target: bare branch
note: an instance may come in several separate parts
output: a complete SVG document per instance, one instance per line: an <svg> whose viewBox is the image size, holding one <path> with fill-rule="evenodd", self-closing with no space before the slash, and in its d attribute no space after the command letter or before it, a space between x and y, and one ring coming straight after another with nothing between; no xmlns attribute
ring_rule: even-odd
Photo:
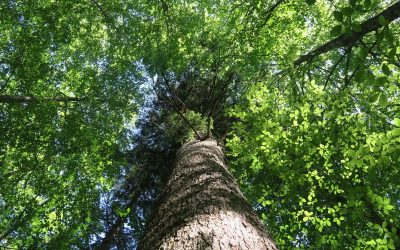
<svg viewBox="0 0 400 250"><path fill-rule="evenodd" d="M182 114L182 113L179 109L175 107L175 105L168 100L166 98L167 103L173 108L184 121L194 132L196 134L197 138L202 138L194 127L186 117L186 116Z"/></svg>
<svg viewBox="0 0 400 250"><path fill-rule="evenodd" d="M194 132L197 137L198 138L202 138L194 127L186 117L173 103L169 98L168 95L166 98L162 98L157 92L153 85L154 92L158 96L156 97L162 101L164 101L178 114L183 120ZM172 92L171 94L173 94Z"/></svg>

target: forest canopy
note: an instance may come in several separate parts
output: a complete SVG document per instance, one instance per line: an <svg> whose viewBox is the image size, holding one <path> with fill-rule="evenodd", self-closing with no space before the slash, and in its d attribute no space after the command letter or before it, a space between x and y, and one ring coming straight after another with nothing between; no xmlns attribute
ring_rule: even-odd
<svg viewBox="0 0 400 250"><path fill-rule="evenodd" d="M214 138L224 149L231 171L243 192L281 249L399 249L400 242L400 2L392 0L270 0L266 1L216 0L191 1L177 0L90 0L68 1L42 0L2 0L0 4L0 249L131 249L136 247L166 182L178 148L192 139Z"/></svg>

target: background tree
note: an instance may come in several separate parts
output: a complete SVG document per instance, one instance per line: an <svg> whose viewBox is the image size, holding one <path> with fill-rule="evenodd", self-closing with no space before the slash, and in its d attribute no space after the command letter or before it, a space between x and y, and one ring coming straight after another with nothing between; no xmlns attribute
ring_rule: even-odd
<svg viewBox="0 0 400 250"><path fill-rule="evenodd" d="M73 246L83 248L91 243L89 235L103 230L96 213L101 209L100 193L110 189L116 176L120 172L119 165L126 164L124 160L115 156L118 148L117 141L123 134L123 126L131 121L137 106L136 98L137 70L129 54L120 55L124 42L113 36L116 30L97 4L84 2L79 3L46 1L1 1L0 6L1 19L0 54L0 131L1 136L0 145L0 245L9 248L69 248Z"/></svg>

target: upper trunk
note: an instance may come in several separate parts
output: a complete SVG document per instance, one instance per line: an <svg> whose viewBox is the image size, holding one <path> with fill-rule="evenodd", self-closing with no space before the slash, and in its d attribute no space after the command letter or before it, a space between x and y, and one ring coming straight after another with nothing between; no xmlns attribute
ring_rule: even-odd
<svg viewBox="0 0 400 250"><path fill-rule="evenodd" d="M216 142L212 140L190 142L181 147L177 155L173 171L165 188L163 196L148 227L144 236L140 241L138 249L262 249L276 249L275 244L266 232L264 227L241 192L235 180L225 165L223 152Z"/></svg>

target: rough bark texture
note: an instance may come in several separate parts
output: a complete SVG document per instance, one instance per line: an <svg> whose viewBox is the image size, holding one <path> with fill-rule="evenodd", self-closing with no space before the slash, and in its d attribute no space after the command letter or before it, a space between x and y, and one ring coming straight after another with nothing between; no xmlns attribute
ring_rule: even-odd
<svg viewBox="0 0 400 250"><path fill-rule="evenodd" d="M151 249L250 249L254 250L269 249L277 249L273 241L241 192L234 178L228 171L224 162L224 154L215 141L210 140L197 141L186 144L179 150L173 171L165 188L163 197L150 223L144 236L141 240L138 249L146 250Z"/></svg>

